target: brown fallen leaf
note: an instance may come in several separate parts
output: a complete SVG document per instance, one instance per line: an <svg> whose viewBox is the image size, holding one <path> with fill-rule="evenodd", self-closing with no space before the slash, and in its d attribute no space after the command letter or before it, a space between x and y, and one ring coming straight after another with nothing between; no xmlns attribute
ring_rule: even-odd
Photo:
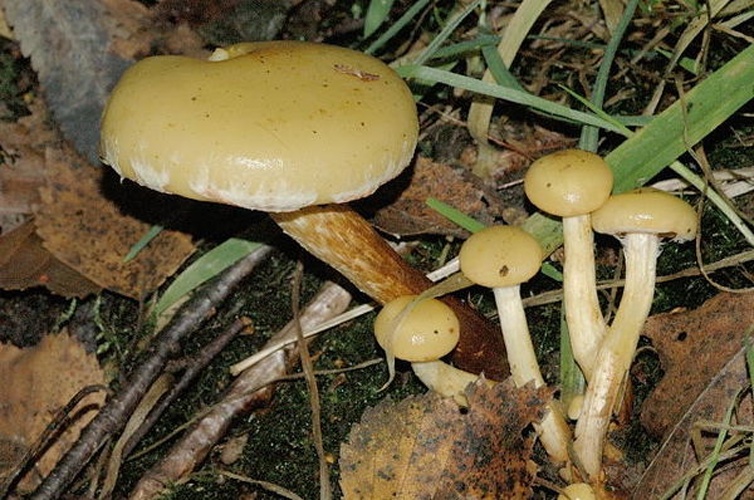
<svg viewBox="0 0 754 500"><path fill-rule="evenodd" d="M188 235L175 231L163 230L132 261L124 262L124 258L132 247L149 231L151 224L124 214L113 201L104 196L102 189L105 170L90 165L63 144L61 148L48 147L46 151L46 167L47 185L41 189L41 204L36 213L37 232L44 241L44 246L58 259L101 287L139 300L152 292L174 273L195 248Z"/></svg>
<svg viewBox="0 0 754 500"><path fill-rule="evenodd" d="M32 214L34 206L39 203L39 187L45 182L44 169L44 146L56 140L56 134L44 123L47 117L42 100L36 100L29 104L30 114L21 118L15 122L0 121L0 228L3 233L10 231L25 221Z"/></svg>
<svg viewBox="0 0 754 500"><path fill-rule="evenodd" d="M360 423L354 426L347 442L341 446L341 486L345 499L382 498L531 498L535 471L531 461L533 439L523 435L524 429L542 417L546 405L551 396L547 390L517 389L508 381L489 387L481 382L466 390L470 408L462 412L452 399L444 399L433 393L410 397L398 403L387 401L365 412Z"/></svg>
<svg viewBox="0 0 754 500"><path fill-rule="evenodd" d="M741 348L739 343L739 349L714 376L703 390L672 428L660 449L634 488L632 498L639 499L659 498L665 494L670 486L700 465L700 461L707 458L711 452L717 432L725 421L725 415L728 408L736 402L741 390L747 387L749 380L744 354L745 348ZM746 447L738 461L730 460L718 465L714 476L704 498L733 498L722 493L731 484L734 477L748 467L750 462L748 447ZM735 423L750 428L753 422L751 397L750 393L739 405L735 417ZM692 440L692 433L699 422L706 422L712 424L702 443L704 449L696 449ZM693 482L691 486L684 494L678 493L665 498L672 499L695 498L696 492ZM739 498L754 498L754 490L750 486Z"/></svg>
<svg viewBox="0 0 754 500"><path fill-rule="evenodd" d="M441 234L467 237L468 233L426 205L427 198L434 197L448 204L486 224L490 224L497 218L502 217L502 208L495 197L486 192L482 187L470 179L470 176L445 164L437 163L420 156L416 162L407 186L390 185L395 189L403 189L398 197L387 206L377 211L373 219L374 224L387 233L404 236L420 234Z"/></svg>
<svg viewBox="0 0 754 500"><path fill-rule="evenodd" d="M28 221L11 232L0 235L0 288L7 290L23 290L37 286L44 286L54 293L67 297L84 297L90 294L98 292L101 288L74 270L57 259L43 246L41 238L36 234L36 227L32 221Z"/></svg>
<svg viewBox="0 0 754 500"><path fill-rule="evenodd" d="M39 437L58 410L65 406L78 391L86 386L105 383L104 375L94 355L87 354L81 344L64 332L56 335L48 335L37 345L31 348L21 349L11 345L0 344L0 380L5 381L0 386L0 442L7 446L12 443L18 459ZM35 464L34 470L27 474L21 484L21 490L28 490L36 486L40 478L45 476L61 456L77 438L81 429L89 422L105 399L104 391L88 394L70 414L82 413L68 429L55 439L54 443ZM0 475L5 476L15 467L16 463L3 461Z"/></svg>
<svg viewBox="0 0 754 500"><path fill-rule="evenodd" d="M754 294L743 294L721 293L706 302L696 310L674 312L652 316L646 323L644 334L650 338L659 356L666 374L643 405L641 415L642 424L655 435L664 436L679 420L710 382L740 349L748 329L754 322Z"/></svg>

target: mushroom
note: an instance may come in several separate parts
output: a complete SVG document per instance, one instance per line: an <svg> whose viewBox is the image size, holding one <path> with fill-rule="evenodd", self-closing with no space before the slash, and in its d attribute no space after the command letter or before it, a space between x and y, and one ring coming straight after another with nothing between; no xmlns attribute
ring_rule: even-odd
<svg viewBox="0 0 754 500"><path fill-rule="evenodd" d="M537 160L529 167L524 180L525 193L531 202L541 210L562 218L565 257L563 267L564 306L574 357L588 380L591 373L595 355L606 329L596 291L596 277L592 231L589 214L604 204L610 195L613 183L612 171L602 158L591 152L574 149L567 149L547 155Z"/></svg>
<svg viewBox="0 0 754 500"><path fill-rule="evenodd" d="M385 304L376 317L374 324L374 331L377 342L386 353L391 381L394 375L394 359L409 361L417 377L430 389L446 397L452 397L462 405L467 404L463 393L467 386L477 380L478 376L453 367L442 361L441 358L451 352L455 347L459 339L459 321L452 309L438 299L406 294Z"/></svg>
<svg viewBox="0 0 754 500"><path fill-rule="evenodd" d="M545 382L541 374L532 342L520 293L520 284L527 281L537 273L544 255L541 247L535 238L522 229L514 226L489 226L473 234L463 243L459 255L461 271L472 282L492 289L495 299L513 381L519 388L531 382L537 387L545 386ZM568 458L567 446L570 441L570 431L561 410L551 405L550 410L541 423L541 437L543 445L555 462L566 462Z"/></svg>
<svg viewBox="0 0 754 500"><path fill-rule="evenodd" d="M593 480L598 478L601 466L604 438L622 384L628 373L636 348L639 337L653 301L656 273L656 260L659 253L661 240L688 241L696 236L698 224L696 212L688 203L668 193L650 188L646 188L613 196L599 209L592 214L592 223L595 231L616 236L623 244L625 263L625 285L617 312L597 353L592 376L589 380L581 415L576 426L574 448L588 476Z"/></svg>
<svg viewBox="0 0 754 500"><path fill-rule="evenodd" d="M368 195L400 173L410 163L417 140L418 123L413 95L400 77L380 60L345 48L305 42L279 41L240 44L216 50L209 62L181 56L146 57L126 71L114 89L102 117L100 147L102 160L120 175L152 189L191 198L270 212L273 219L308 251L343 274L355 286L380 303L405 294L419 293L431 284L422 273L408 265L362 217L342 203ZM450 301L468 332L481 332L481 341L467 334L470 352L480 343L491 350L503 350L483 340L494 337L489 322L458 301ZM504 374L504 365L487 369Z"/></svg>

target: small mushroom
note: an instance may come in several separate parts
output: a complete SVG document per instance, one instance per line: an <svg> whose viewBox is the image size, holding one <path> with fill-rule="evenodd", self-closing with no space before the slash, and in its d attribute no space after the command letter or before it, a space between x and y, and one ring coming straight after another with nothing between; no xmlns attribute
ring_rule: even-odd
<svg viewBox="0 0 754 500"><path fill-rule="evenodd" d="M659 253L661 240L687 241L695 237L698 225L696 212L688 203L666 192L648 188L613 196L599 209L592 214L592 225L597 232L615 235L623 244L625 263L625 284L621 300L614 319L597 353L592 376L589 380L582 411L576 426L574 447L586 472L591 479L596 479L600 472L605 434L622 384L628 373L642 329L650 310L653 301L656 275L656 260Z"/></svg>
<svg viewBox="0 0 754 500"><path fill-rule="evenodd" d="M569 330L574 357L587 378L591 373L595 355L606 328L597 296L592 227L589 214L604 204L610 195L613 183L612 171L603 159L594 153L575 149L569 149L552 153L537 160L529 167L524 180L525 193L532 203L545 212L562 217L564 245L563 281L565 314Z"/></svg>
<svg viewBox="0 0 754 500"><path fill-rule="evenodd" d="M452 309L438 299L421 297L416 295L409 295L399 297L387 303L379 312L374 323L374 331L377 342L386 353L391 381L394 375L395 358L411 362L412 368L419 379L430 389L446 397L453 397L461 404L465 404L463 393L467 386L477 380L478 376L453 367L442 361L441 358L451 352L455 347L459 339L459 321Z"/></svg>
<svg viewBox="0 0 754 500"><path fill-rule="evenodd" d="M537 388L545 385L534 350L520 293L520 285L538 273L544 255L541 247L535 238L520 228L513 226L490 226L473 234L463 243L459 255L461 271L472 282L492 289L495 299L513 381L519 388L532 381ZM565 462L568 458L567 446L570 441L570 432L561 410L553 405L541 424L541 437L543 445L556 462Z"/></svg>
<svg viewBox="0 0 754 500"><path fill-rule="evenodd" d="M101 160L122 176L157 191L268 212L281 228L315 256L332 266L366 294L381 303L401 295L419 293L432 284L417 270L408 265L361 216L342 203L367 196L402 172L412 158L419 130L414 98L403 80L383 62L357 51L317 43L278 41L239 44L217 50L208 61L179 56L156 56L143 59L127 70L113 91L101 120ZM458 301L450 301L468 331L491 332L489 323ZM504 364L489 371L505 372ZM478 341L471 335L465 335L472 345Z"/></svg>

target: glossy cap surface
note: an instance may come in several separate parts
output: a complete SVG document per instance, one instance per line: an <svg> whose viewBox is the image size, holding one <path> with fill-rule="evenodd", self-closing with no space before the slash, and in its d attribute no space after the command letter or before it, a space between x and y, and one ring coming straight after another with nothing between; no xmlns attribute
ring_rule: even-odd
<svg viewBox="0 0 754 500"><path fill-rule="evenodd" d="M216 51L210 61L178 56L157 56L144 59L127 70L113 91L102 118L100 148L102 160L123 176L155 190L192 198L269 211L291 211L309 205L344 202L369 195L381 185L398 175L410 163L417 140L418 122L413 96L401 78L383 62L362 53L339 47L306 42L278 41L240 44Z"/></svg>
<svg viewBox="0 0 754 500"><path fill-rule="evenodd" d="M567 217L587 214L599 208L609 198L613 184L613 175L611 169L601 157L593 153L575 149L567 149L547 155L537 160L529 167L524 180L524 187L526 195L533 204L545 212L562 217Z"/></svg>
<svg viewBox="0 0 754 500"><path fill-rule="evenodd" d="M459 256L461 270L467 278L476 284L492 288L514 286L527 281L539 271L544 254L542 249L536 239L524 230L514 226L490 226L471 235L462 245Z"/></svg>
<svg viewBox="0 0 754 500"><path fill-rule="evenodd" d="M630 233L650 233L678 241L685 241L695 238L698 226L697 215L693 207L683 200L669 193L651 188L644 188L633 191L612 196L603 206L591 215L592 225L595 231L606 234L619 235Z"/></svg>
<svg viewBox="0 0 754 500"><path fill-rule="evenodd" d="M423 299L415 301L416 297L407 295L388 302L377 315L374 326L375 336L380 346L396 358L412 362L434 361L451 352L459 341L460 323L452 309L438 299Z"/></svg>

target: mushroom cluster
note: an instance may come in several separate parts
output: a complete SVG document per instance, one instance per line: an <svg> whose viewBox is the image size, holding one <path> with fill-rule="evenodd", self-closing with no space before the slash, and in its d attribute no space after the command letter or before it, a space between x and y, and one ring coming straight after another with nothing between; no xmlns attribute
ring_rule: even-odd
<svg viewBox="0 0 754 500"><path fill-rule="evenodd" d="M543 157L532 164L524 180L525 191L530 201L542 211L562 218L564 243L563 281L565 314L574 356L586 378L586 392L579 399L582 407L572 415L576 422L573 434L558 404L552 404L538 429L542 444L567 481L574 483L566 495L587 498L601 488L603 450L609 422L619 402L621 388L627 376L643 325L649 313L654 295L656 262L662 240L683 242L693 239L697 232L697 213L688 203L668 193L651 189L641 189L611 196L613 174L604 160L594 153L578 150L565 150ZM520 286L537 273L544 255L536 240L520 228L509 226L492 226L475 233L463 243L459 256L461 271L470 282L492 289L498 309L500 324L514 383L519 386L531 383L538 387L545 384L538 365L519 291ZM603 316L597 294L594 249L594 231L615 236L623 245L625 260L625 287L614 318L609 325ZM451 375L454 380L449 396L458 395L473 377L456 369ZM410 299L399 305L401 312L390 312L392 318L412 315L419 306ZM430 364L446 371L455 369L435 358ZM438 385L437 380L419 376L431 389ZM400 335L414 335L405 331Z"/></svg>

